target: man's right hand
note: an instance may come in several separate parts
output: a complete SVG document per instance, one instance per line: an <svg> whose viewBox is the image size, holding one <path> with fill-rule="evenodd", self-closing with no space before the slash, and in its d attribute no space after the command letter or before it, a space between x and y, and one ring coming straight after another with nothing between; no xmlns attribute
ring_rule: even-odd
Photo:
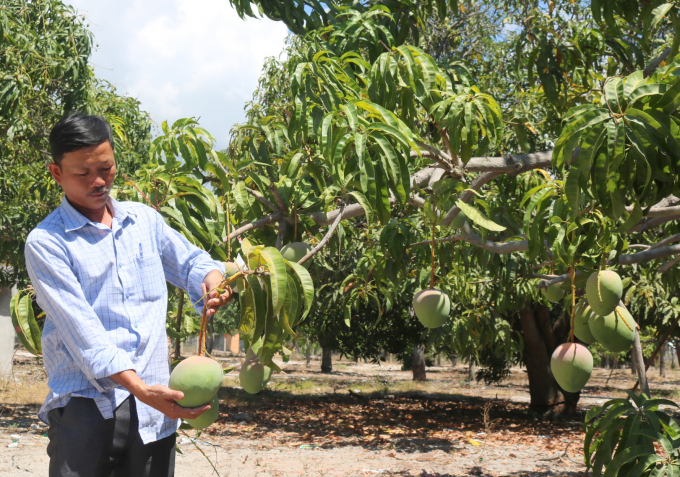
<svg viewBox="0 0 680 477"><path fill-rule="evenodd" d="M184 394L180 391L176 391L162 385L147 386L149 387L139 395L134 394L137 399L153 408L158 410L171 419L194 419L212 407L208 404L194 408L184 408L175 402L184 398Z"/></svg>
<svg viewBox="0 0 680 477"><path fill-rule="evenodd" d="M207 410L211 408L210 404L194 408L184 408L175 402L184 398L184 394L180 391L173 390L163 385L154 385L150 386L143 382L134 370L127 370L110 376L115 381L129 391L140 401L161 412L168 417L172 419L195 419Z"/></svg>

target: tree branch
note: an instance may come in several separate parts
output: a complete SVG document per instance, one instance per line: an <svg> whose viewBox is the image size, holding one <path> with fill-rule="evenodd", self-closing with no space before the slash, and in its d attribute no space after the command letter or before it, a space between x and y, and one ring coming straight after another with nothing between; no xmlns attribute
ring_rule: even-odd
<svg viewBox="0 0 680 477"><path fill-rule="evenodd" d="M449 157L451 158L451 165L455 167L460 167L463 165L459 157L454 153L450 143L447 128L443 128L439 131L443 142L449 153Z"/></svg>
<svg viewBox="0 0 680 477"><path fill-rule="evenodd" d="M673 259L661 265L657 270L657 272L661 274L665 273L669 270L680 261L680 254Z"/></svg>
<svg viewBox="0 0 680 477"><path fill-rule="evenodd" d="M469 189L477 190L481 189L484 185L502 174L501 172L487 172L482 174L475 179L470 186ZM447 213L441 224L444 227L449 226L461 210L457 206L453 206ZM466 191L460 196L460 200L466 203L474 196L474 192L470 191Z"/></svg>
<svg viewBox="0 0 680 477"><path fill-rule="evenodd" d="M528 240L515 241L509 242L493 242L489 240L484 240L473 231L467 221L465 221L461 229L463 238L466 242L491 252L499 254L504 254L529 250L528 249Z"/></svg>
<svg viewBox="0 0 680 477"><path fill-rule="evenodd" d="M668 47L656 58L650 61L650 62L643 71L645 78L649 77L669 55L671 51L671 47Z"/></svg>
<svg viewBox="0 0 680 477"><path fill-rule="evenodd" d="M343 214L345 207L345 203L343 202L335 219L328 231L321 241L309 252L301 259L296 263L302 264L309 259L319 251L323 248L330 239L332 235L335 231L342 220Z"/></svg>
<svg viewBox="0 0 680 477"><path fill-rule="evenodd" d="M500 157L472 157L465 167L466 171L473 172L519 173L540 168L546 168L551 166L553 150L527 154L508 155Z"/></svg>
<svg viewBox="0 0 680 477"><path fill-rule="evenodd" d="M254 190L250 188L246 187L246 191L255 198L270 209L272 212L276 212L279 209L258 191Z"/></svg>
<svg viewBox="0 0 680 477"><path fill-rule="evenodd" d="M656 259L678 254L680 254L680 244L651 249L633 254L628 254L619 256L618 263L622 265L629 265L639 263L648 262Z"/></svg>
<svg viewBox="0 0 680 477"><path fill-rule="evenodd" d="M680 213L679 215L656 217L651 218L645 217L636 225L627 231L627 233L642 232L646 231L670 221L676 220L680 219Z"/></svg>
<svg viewBox="0 0 680 477"><path fill-rule="evenodd" d="M448 237L436 239L435 242L438 243L453 242L457 241L464 240L463 234L456 234L456 235ZM408 247L409 248L425 245L429 245L432 244L432 239L422 241L410 244Z"/></svg>
<svg viewBox="0 0 680 477"><path fill-rule="evenodd" d="M248 224L242 226L232 232L226 237L223 238L223 242L218 245L222 245L228 241L248 231L261 228L267 225L275 222L279 222L284 216L283 211L279 211L273 214L270 214Z"/></svg>
<svg viewBox="0 0 680 477"><path fill-rule="evenodd" d="M658 242L650 247L650 249L656 249L667 245L675 242L680 241L680 233L673 235L666 238Z"/></svg>
<svg viewBox="0 0 680 477"><path fill-rule="evenodd" d="M278 206L280 210L285 212L287 209L285 204L282 199L276 186L275 185L273 179L270 183L270 189Z"/></svg>

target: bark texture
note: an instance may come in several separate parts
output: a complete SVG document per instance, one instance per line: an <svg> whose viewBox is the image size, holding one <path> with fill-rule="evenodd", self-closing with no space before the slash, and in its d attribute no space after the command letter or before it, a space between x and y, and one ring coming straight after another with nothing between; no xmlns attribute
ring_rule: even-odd
<svg viewBox="0 0 680 477"><path fill-rule="evenodd" d="M553 377L550 366L550 359L558 343L567 342L568 330L562 319L551 325L549 309L543 304L527 302L523 308L519 311L520 323L524 339L524 361L526 365L529 382L531 405L532 409L542 414L572 414L575 410L581 393L569 393L561 389Z"/></svg>
<svg viewBox="0 0 680 477"><path fill-rule="evenodd" d="M322 347L322 356L321 369L322 373L329 374L332 372L332 350L327 347Z"/></svg>
<svg viewBox="0 0 680 477"><path fill-rule="evenodd" d="M421 343L414 346L414 349L412 361L412 368L413 380L418 381L426 381L426 372L424 350L424 344Z"/></svg>
<svg viewBox="0 0 680 477"><path fill-rule="evenodd" d="M475 378L476 368L476 357L475 355L471 355L469 359L468 366L468 375L467 380L468 382L472 382Z"/></svg>

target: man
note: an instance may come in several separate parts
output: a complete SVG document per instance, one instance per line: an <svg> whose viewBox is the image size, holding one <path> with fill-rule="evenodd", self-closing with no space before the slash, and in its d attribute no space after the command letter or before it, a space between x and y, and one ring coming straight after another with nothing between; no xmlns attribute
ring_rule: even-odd
<svg viewBox="0 0 680 477"><path fill-rule="evenodd" d="M221 281L225 266L194 246L167 225L156 211L140 203L115 201L109 194L116 172L112 132L107 122L99 116L72 114L59 121L49 135L53 163L49 165L50 173L65 193L61 205L29 234L25 250L28 272L36 293L37 302L47 314L41 343L50 391L39 413L40 419L49 424L50 477L165 477L174 475L175 433L180 418L195 418L211 406L187 409L175 404L184 394L168 389L169 365L165 326L167 302L166 280L188 292L194 303ZM231 299L232 291L229 287L221 296L213 290L204 300L208 316Z"/></svg>

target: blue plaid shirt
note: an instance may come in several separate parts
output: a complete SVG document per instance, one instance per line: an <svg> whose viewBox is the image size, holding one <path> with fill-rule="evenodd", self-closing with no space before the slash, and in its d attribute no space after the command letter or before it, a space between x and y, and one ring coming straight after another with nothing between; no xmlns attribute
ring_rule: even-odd
<svg viewBox="0 0 680 477"><path fill-rule="evenodd" d="M193 245L166 224L161 216L151 208L137 202L118 202L111 198L109 204L113 212L112 228L92 222L76 211L64 197L60 206L29 234L25 249L28 272L36 293L37 302L47 315L42 337L43 355L50 391L39 413L40 420L47 423L48 410L66 405L72 395L94 399L104 418L112 418L114 409L131 394L108 376L131 368L149 385L169 383L168 343L165 330L167 307L167 281L187 291L193 304L202 297L201 284L205 276L214 269L224 272L224 265ZM176 432L179 422L138 401L139 432L145 444L163 438ZM202 311L202 301L196 311Z"/></svg>

